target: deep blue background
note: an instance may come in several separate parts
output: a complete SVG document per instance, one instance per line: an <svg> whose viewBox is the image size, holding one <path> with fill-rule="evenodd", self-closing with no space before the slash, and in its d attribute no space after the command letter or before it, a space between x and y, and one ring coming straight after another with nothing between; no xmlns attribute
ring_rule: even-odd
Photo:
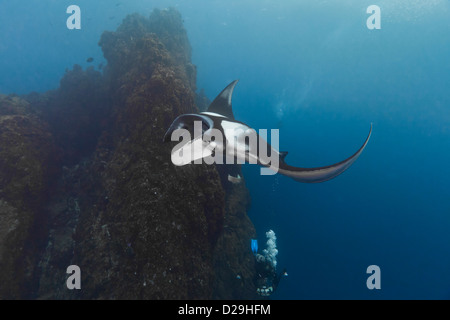
<svg viewBox="0 0 450 320"><path fill-rule="evenodd" d="M85 1L38 0L23 2L0 1L0 93L25 93L57 88L64 71L75 63L87 66L86 58L94 57L94 66L104 61L97 41L104 30L114 30L128 13L139 12L147 16L154 7L175 6L182 13L193 50L193 62L198 66L198 88L204 88L211 99L232 80L240 79L233 98L235 117L258 129L280 128L280 149L289 151L287 163L304 167L327 165L348 157L361 145L372 122L374 126L372 138L364 153L348 171L334 180L321 184L302 184L282 176L260 176L258 166L245 165L244 172L252 198L250 216L258 231L261 250L264 245L266 230L273 229L278 236L279 267L287 267L289 274L273 297L279 299L331 298L384 299L450 298L450 2L443 0L387 0L359 1L270 0L102 1ZM66 29L66 8L72 4L80 5L82 13L82 30ZM366 269L371 263L381 267L381 290L371 291L366 288ZM368 30L366 7L375 3L381 7L381 30Z"/></svg>

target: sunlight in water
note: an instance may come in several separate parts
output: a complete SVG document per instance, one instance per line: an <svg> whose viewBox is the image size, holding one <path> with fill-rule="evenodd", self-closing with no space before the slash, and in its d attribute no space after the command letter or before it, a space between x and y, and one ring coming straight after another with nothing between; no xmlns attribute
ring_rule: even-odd
<svg viewBox="0 0 450 320"><path fill-rule="evenodd" d="M423 19L427 19L432 18L434 14L444 11L449 9L449 1L443 0L399 0L395 1L380 1L380 7L382 10L384 18L389 20L400 21L407 21L412 22L419 21Z"/></svg>

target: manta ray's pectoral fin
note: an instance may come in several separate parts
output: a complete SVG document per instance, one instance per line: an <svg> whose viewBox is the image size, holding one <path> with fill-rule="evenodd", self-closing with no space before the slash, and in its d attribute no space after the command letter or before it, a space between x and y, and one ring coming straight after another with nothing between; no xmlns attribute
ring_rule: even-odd
<svg viewBox="0 0 450 320"><path fill-rule="evenodd" d="M280 163L279 167L278 172L282 174L290 177L297 181L301 182L310 183L317 183L326 181L334 178L342 173L352 165L360 155L366 146L370 138L372 131L372 123L368 135L364 143L357 152L347 159L335 164L327 166L314 168L300 168L287 165L282 159L284 159L285 155L280 154Z"/></svg>
<svg viewBox="0 0 450 320"><path fill-rule="evenodd" d="M232 96L234 88L239 80L234 80L224 89L222 91L213 101L208 108L207 112L216 113L221 115L230 119L234 119L232 108Z"/></svg>

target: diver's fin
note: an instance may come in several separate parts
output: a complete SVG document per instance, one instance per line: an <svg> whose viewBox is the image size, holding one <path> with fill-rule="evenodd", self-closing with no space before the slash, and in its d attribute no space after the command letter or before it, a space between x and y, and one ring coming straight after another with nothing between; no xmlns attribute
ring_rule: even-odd
<svg viewBox="0 0 450 320"><path fill-rule="evenodd" d="M207 112L217 113L226 117L230 119L235 119L232 110L232 96L234 88L239 80L235 80L226 87L213 101L208 108Z"/></svg>

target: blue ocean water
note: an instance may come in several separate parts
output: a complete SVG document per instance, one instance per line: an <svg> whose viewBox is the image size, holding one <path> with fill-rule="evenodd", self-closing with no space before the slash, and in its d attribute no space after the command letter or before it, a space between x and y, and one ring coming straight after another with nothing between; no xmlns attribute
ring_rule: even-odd
<svg viewBox="0 0 450 320"><path fill-rule="evenodd" d="M244 165L244 176L253 201L249 215L257 230L261 248L264 243L266 230L273 229L277 236L279 268L287 267L289 277L282 279L273 299L450 299L450 101L450 3L445 0L370 0L315 1L311 0L240 0L130 1L43 0L22 2L0 1L0 93L26 93L57 88L65 69L76 63L88 67L87 57L94 57L94 64L105 63L98 41L103 30L114 30L128 13L139 12L147 16L153 8L176 7L183 16L193 51L193 63L198 67L198 88L203 88L211 100L233 79L240 79L232 98L235 117L257 129L280 129L280 150L290 152L285 161L292 165L309 167L333 164L353 154L362 143L373 123L372 138L361 156L350 169L336 179L320 184L302 184L283 176L260 176L258 166ZM77 4L82 11L82 30L67 30L67 6ZM381 271L381 289L368 290L366 268L377 264ZM372 4L381 8L381 30L369 30L366 25L369 15L366 10Z"/></svg>

